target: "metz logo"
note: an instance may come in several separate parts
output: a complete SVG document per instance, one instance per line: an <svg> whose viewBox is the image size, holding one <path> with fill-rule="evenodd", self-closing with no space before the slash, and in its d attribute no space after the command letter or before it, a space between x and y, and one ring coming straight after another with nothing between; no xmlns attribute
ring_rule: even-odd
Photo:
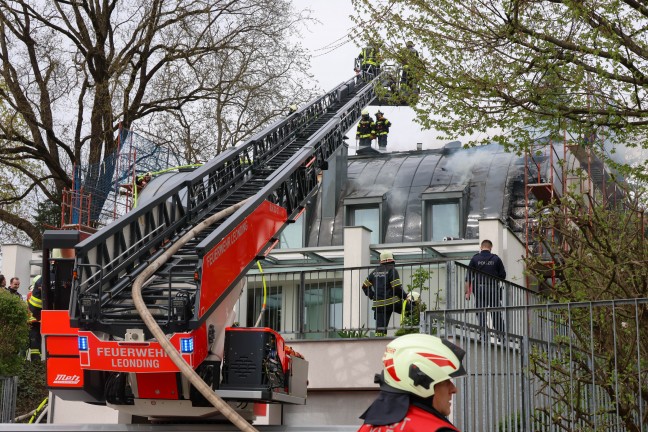
<svg viewBox="0 0 648 432"><path fill-rule="evenodd" d="M80 382L80 378L78 375L74 375L58 374L53 382L53 384L71 385L75 385L79 383Z"/></svg>

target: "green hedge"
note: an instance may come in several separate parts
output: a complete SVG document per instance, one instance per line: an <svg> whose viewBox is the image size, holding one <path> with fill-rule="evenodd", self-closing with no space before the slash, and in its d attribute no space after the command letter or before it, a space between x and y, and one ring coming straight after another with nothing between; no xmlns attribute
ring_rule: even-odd
<svg viewBox="0 0 648 432"><path fill-rule="evenodd" d="M28 348L28 335L29 329L27 321L28 317L27 303L17 296L11 294L4 289L0 289L0 376L15 376L20 374L26 357L26 351Z"/></svg>
<svg viewBox="0 0 648 432"><path fill-rule="evenodd" d="M38 407L44 398L48 396L48 391L46 387L46 372L45 363L40 361L30 362L32 361L23 361L22 369L19 376L16 411L17 416L27 413ZM25 423L30 419L25 419Z"/></svg>

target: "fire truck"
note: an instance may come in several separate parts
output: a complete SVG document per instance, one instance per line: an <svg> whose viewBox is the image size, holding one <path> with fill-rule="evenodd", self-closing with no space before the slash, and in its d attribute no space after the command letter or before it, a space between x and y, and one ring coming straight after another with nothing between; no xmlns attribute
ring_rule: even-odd
<svg viewBox="0 0 648 432"><path fill-rule="evenodd" d="M281 335L266 327L234 327L235 305L241 293L245 271L274 247L281 229L301 216L306 202L318 190L321 171L328 168L327 160L344 145L345 133L359 120L362 109L376 99L376 81L354 77L270 126L241 145L229 149L195 170L156 178L146 188L155 192L141 197L136 208L93 234L85 234L83 230L48 230L43 237L43 294L42 331L47 365L47 383L53 394L63 399L107 405L125 413L151 418L190 417L212 418L224 414L211 400L213 394L250 419L241 402L305 404L308 368L307 361L287 348Z"/></svg>

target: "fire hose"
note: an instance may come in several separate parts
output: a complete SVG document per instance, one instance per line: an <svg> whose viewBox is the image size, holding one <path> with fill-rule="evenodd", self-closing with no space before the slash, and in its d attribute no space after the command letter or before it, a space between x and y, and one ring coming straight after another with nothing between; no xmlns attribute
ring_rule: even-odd
<svg viewBox="0 0 648 432"><path fill-rule="evenodd" d="M244 200L211 216L198 224L174 243L168 246L167 250L158 258L147 266L143 273L135 279L132 290L132 296L135 306L143 321L158 342L181 372L189 381L204 397L241 431L258 432L254 427L213 391L209 385L205 383L189 364L184 360L179 352L167 338L146 306L142 297L141 290L147 280L170 258L185 244L203 230L221 219L230 215L243 205L248 200Z"/></svg>

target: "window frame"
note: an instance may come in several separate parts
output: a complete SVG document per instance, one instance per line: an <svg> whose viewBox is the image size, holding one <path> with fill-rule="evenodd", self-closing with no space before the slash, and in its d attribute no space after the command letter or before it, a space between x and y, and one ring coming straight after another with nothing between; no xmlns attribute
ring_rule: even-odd
<svg viewBox="0 0 648 432"><path fill-rule="evenodd" d="M277 249L299 249L307 247L306 245L307 223L307 219L306 219L308 211L305 207L301 213L300 213L296 219L292 220L289 219L286 226L282 229L278 236L279 238L279 242L277 245ZM301 244L296 247L287 247L283 245L281 239L285 230L297 224L301 224Z"/></svg>
<svg viewBox="0 0 648 432"><path fill-rule="evenodd" d="M468 193L468 185L458 185L454 186L450 185L441 190L437 190L434 188L429 188L421 194L422 208L422 237L423 241L442 241L442 239L432 240L433 226L433 221L432 206L439 204L458 204L458 218L459 238L464 238L466 231L466 224L468 212L467 207L468 201L467 197Z"/></svg>
<svg viewBox="0 0 648 432"><path fill-rule="evenodd" d="M383 241L385 231L384 227L383 206L385 195L381 195L379 196L357 197L347 197L344 201L344 217L345 227L356 226L360 226L355 223L355 218L354 211L360 209L377 209L378 213L378 225L377 242L371 242L371 244L381 244ZM373 232L370 227L365 227L368 229ZM353 224L351 220L352 216L354 220Z"/></svg>

